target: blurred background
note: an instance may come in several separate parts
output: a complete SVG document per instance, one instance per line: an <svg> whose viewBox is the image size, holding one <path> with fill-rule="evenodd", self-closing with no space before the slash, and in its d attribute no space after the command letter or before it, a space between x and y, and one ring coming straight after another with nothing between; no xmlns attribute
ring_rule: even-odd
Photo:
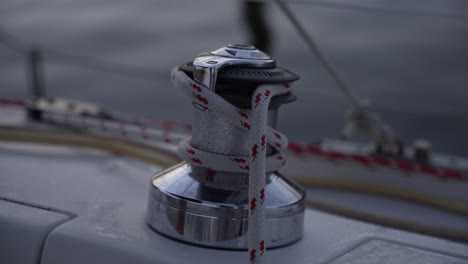
<svg viewBox="0 0 468 264"><path fill-rule="evenodd" d="M258 2L206 0L195 1L169 0L40 0L1 0L0 5L0 97L23 99L29 98L27 68L27 53L30 48L40 48L44 63L44 81L48 96L64 97L94 102L110 108L134 114L191 123L191 105L188 98L171 85L169 74L173 67L191 60L200 53L232 43L251 43L265 49L276 58L279 64L301 76L295 87L299 101L281 108L278 127L293 141L314 142L326 137L336 137L340 134L348 105L343 95L308 48L288 19L273 2ZM305 0L291 0L286 3L357 97L371 103L371 109L380 115L406 144L421 138L431 140L434 151L468 156L468 0L367 0L327 1Z"/></svg>

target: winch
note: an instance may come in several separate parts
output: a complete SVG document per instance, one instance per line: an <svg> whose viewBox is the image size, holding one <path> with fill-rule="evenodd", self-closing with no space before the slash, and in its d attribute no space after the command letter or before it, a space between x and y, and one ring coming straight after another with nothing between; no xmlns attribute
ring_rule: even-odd
<svg viewBox="0 0 468 264"><path fill-rule="evenodd" d="M305 193L301 188L276 170L284 164L284 158L278 149L288 144L283 135L275 130L279 106L297 99L289 90L269 98L271 90L267 89L261 94L254 94L257 87L268 85L289 87L290 83L299 79L294 73L277 66L274 59L252 46L235 44L227 46L198 56L191 62L180 66L173 71L173 81L176 86L186 86L185 92L193 97L194 115L192 137L179 145L179 153L185 161L154 176L152 180L147 215L147 223L156 231L169 237L193 244L219 248L240 249L248 249L249 216L258 204L264 206L263 229L266 247L271 248L287 245L301 239L303 231ZM259 199L249 197L249 172L252 169L249 160L255 160L257 152L256 144L252 147L249 139L253 108L260 99L269 99L266 122L269 127L258 145L258 152L262 151L266 157L265 175L258 175L258 179L266 184ZM281 140L273 144L268 137L272 135Z"/></svg>

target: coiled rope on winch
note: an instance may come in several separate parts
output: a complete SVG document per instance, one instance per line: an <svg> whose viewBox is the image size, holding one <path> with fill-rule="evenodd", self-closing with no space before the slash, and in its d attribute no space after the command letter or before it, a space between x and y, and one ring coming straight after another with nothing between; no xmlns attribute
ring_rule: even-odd
<svg viewBox="0 0 468 264"><path fill-rule="evenodd" d="M263 222L265 217L265 178L266 172L274 171L285 165L285 159L281 152L287 148L288 141L284 135L272 128L267 126L267 118L268 108L271 98L275 96L290 93L292 88L289 84L277 85L260 85L255 89L251 101L251 114L236 107L203 85L196 82L189 77L177 67L172 72L172 83L193 99L193 101L208 111L214 111L218 113L231 123L249 132L249 141L250 157L223 155L207 152L196 148L191 145L191 137L183 141L178 145L178 153L187 162L195 166L200 166L216 170L232 172L249 172L249 207L248 230L248 251L250 263L265 263L266 244L264 238ZM274 154L266 156L266 150L267 144L271 146L276 150Z"/></svg>

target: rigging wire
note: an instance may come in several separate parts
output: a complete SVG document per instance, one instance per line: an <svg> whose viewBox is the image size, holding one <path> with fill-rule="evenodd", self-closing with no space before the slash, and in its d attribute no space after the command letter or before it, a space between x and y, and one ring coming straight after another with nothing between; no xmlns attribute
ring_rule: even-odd
<svg viewBox="0 0 468 264"><path fill-rule="evenodd" d="M353 94L348 86L331 64L327 60L324 55L315 42L306 31L296 17L285 3L281 0L275 0L278 5L282 11L286 16L292 24L306 44L310 50L316 57L340 90L342 91L351 107L355 109L361 109L360 103L357 99Z"/></svg>
<svg viewBox="0 0 468 264"><path fill-rule="evenodd" d="M324 68L328 74L333 80L337 86L345 96L349 105L355 110L359 111L363 110L361 103L354 95L349 87L344 80L334 68L327 60L325 56L318 46L299 21L285 2L300 2L335 7L351 8L360 9L366 7L364 6L349 4L328 2L311 0L312 1L302 0L275 0L275 1L304 41L310 50L319 61L319 62ZM413 102L410 107L406 107L406 111L402 111L401 107L380 104L372 108L377 109L381 109L388 110L399 113L427 114L428 113L427 109L432 109L433 105L423 104L418 104L417 108ZM464 116L456 115L447 111L442 112L437 110L437 112L431 111L433 116L443 116L465 120ZM464 14L460 17L464 17L468 18L468 14ZM366 8L366 10L371 11L375 9ZM409 10L406 14L412 14ZM379 9L378 11L383 11Z"/></svg>
<svg viewBox="0 0 468 264"><path fill-rule="evenodd" d="M400 141L389 126L376 114L369 111L366 106L361 104L359 100L355 97L351 90L344 80L328 61L323 53L313 39L307 32L286 4L281 0L276 0L276 2L282 11L307 45L307 46L319 61L319 62L341 91L343 93L351 108L346 115L346 123L342 135L348 138L357 131L364 131L374 139L376 144L380 146L396 146L400 145Z"/></svg>

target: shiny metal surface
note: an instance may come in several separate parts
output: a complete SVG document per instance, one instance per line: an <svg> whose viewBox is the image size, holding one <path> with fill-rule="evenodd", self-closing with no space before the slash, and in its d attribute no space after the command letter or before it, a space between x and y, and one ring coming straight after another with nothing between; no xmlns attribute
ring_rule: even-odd
<svg viewBox="0 0 468 264"><path fill-rule="evenodd" d="M214 170L182 163L177 166L157 174L152 181L147 213L147 223L155 230L172 238L199 245L233 249L247 249L248 209L248 173L234 173ZM277 172L266 172L266 217L265 222L267 238L267 247L277 247L290 244L300 239L303 233L304 203L305 193L296 185ZM194 148L217 154L249 157L248 133L229 122L218 113L194 105L194 118L191 143ZM231 45L197 57L194 62L194 78L200 82L207 85L214 91L217 73L223 66L240 65L252 67L275 67L275 61L267 55L251 46ZM268 110L268 126L276 127L278 108L276 107ZM268 146L267 155L273 154L274 149ZM248 114L250 109L242 109Z"/></svg>
<svg viewBox="0 0 468 264"><path fill-rule="evenodd" d="M194 61L194 80L206 85L210 89L214 92L216 84L217 74L224 67L233 65L250 67L265 68L271 68L275 67L275 61L268 55L252 46L236 44L232 44L214 51L199 55Z"/></svg>
<svg viewBox="0 0 468 264"><path fill-rule="evenodd" d="M248 156L249 154L248 142L247 141L248 133L227 121L216 112L206 111L204 109L194 108L194 120L197 121L193 123L192 132L192 145L197 148L214 153L229 155ZM276 122L278 111L278 109L272 109L268 111L268 125L271 127L276 128ZM244 112L250 114L250 110L244 110ZM266 154L271 154L271 149Z"/></svg>
<svg viewBox="0 0 468 264"><path fill-rule="evenodd" d="M203 170L197 170L185 162L158 174L153 177L150 193L150 198L148 206L147 221L152 228L165 235L183 241L200 245L234 249L247 249L248 192L247 186L234 188L221 188L204 183L210 182L212 177ZM266 196L266 215L265 224L267 231L267 245L271 248L290 244L302 238L304 213L304 193L299 187L278 173L274 172L267 175Z"/></svg>

